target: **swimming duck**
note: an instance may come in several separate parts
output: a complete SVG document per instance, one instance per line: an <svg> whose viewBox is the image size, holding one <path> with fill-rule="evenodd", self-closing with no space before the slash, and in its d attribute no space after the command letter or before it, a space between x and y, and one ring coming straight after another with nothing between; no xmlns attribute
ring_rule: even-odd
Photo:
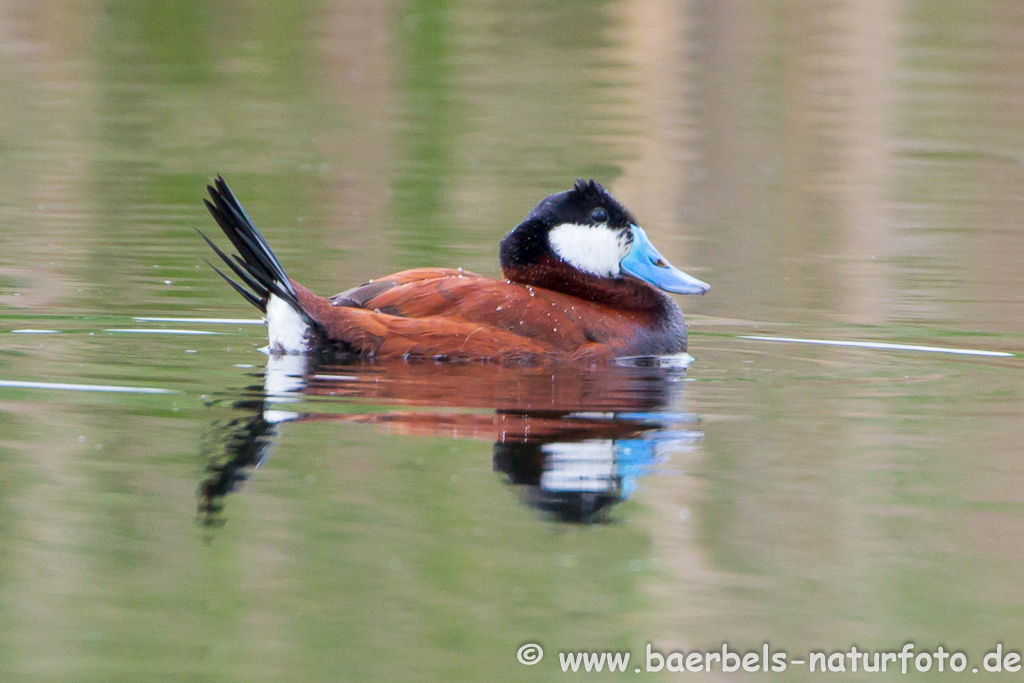
<svg viewBox="0 0 1024 683"><path fill-rule="evenodd" d="M320 297L287 276L281 264L220 175L203 201L238 253L230 257L200 231L201 236L239 279L240 283L214 268L237 292L266 315L271 353L302 353L333 350L362 356L505 361L544 359L595 363L624 356L673 354L687 350L687 337L683 314L672 299L661 291L683 294L704 294L710 286L673 267L655 248L632 214L595 180L578 180L571 190L546 196L500 243L500 263L505 279L497 280L459 269L427 268L407 270L373 280L331 297Z"/></svg>

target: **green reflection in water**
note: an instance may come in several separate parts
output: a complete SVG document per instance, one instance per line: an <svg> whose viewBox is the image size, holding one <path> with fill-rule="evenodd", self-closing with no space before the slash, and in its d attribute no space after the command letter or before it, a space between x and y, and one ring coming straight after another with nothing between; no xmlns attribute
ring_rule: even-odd
<svg viewBox="0 0 1024 683"><path fill-rule="evenodd" d="M400 50L405 68L405 85L404 158L394 186L395 222L400 234L401 263L408 267L438 263L447 255L450 245L458 242L447 197L454 171L454 149L458 128L465 122L454 101L451 39L452 25L451 10L455 3L444 0L422 0L410 4L400 17L399 35L403 38Z"/></svg>
<svg viewBox="0 0 1024 683"><path fill-rule="evenodd" d="M402 59L403 105L398 146L401 154L392 187L399 262L403 267L451 265L452 255L475 245L474 231L491 222L486 238L495 242L546 194L570 188L575 177L594 177L608 183L621 173L616 161L631 155L611 139L630 125L610 112L621 105L611 87L623 67L605 54L613 45L612 2L577 2L531 5L518 11L505 11L489 5L471 6L444 0L424 0L405 4L397 18L395 31ZM483 175L489 178L493 191L490 202L475 205L471 219L460 215L456 192L467 182ZM532 78L525 80L515 63L522 59Z"/></svg>
<svg viewBox="0 0 1024 683"><path fill-rule="evenodd" d="M276 3L261 9L224 7L214 11L208 3L194 2L169 7L160 2L116 4L107 14L102 36L99 145L93 160L95 196L103 203L97 208L98 250L90 260L90 281L104 284L96 293L96 307L116 296L143 302L155 297L181 314L213 300L238 303L201 261L207 256L188 224L212 233L217 232L201 204L205 185L217 173L225 175L259 217L258 221L298 278L307 266L300 254L317 254L324 236L305 228L323 224L318 218L321 181L309 170L318 166L321 156L312 147L310 131L337 119L326 114L309 77L317 56L312 39L319 4Z"/></svg>

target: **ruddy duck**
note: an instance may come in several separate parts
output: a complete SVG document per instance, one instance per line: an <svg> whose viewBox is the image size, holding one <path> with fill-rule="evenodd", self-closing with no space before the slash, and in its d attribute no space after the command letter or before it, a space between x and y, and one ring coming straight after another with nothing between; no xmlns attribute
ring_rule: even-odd
<svg viewBox="0 0 1024 683"><path fill-rule="evenodd" d="M671 266L655 248L632 214L597 182L578 180L572 190L547 196L500 243L500 262L505 281L488 278L459 269L427 268L408 270L370 281L329 298L316 295L287 276L281 264L220 175L203 201L239 254L230 257L201 232L203 238L241 282L214 268L230 285L267 317L271 353L298 353L335 350L364 356L503 361L533 359L596 362L624 356L673 354L687 350L685 319L674 301L659 290L681 294L704 294L711 286Z"/></svg>

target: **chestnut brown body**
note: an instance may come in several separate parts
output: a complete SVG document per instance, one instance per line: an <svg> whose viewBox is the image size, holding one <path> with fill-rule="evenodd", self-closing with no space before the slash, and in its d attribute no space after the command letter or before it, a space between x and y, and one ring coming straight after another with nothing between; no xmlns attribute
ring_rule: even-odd
<svg viewBox="0 0 1024 683"><path fill-rule="evenodd" d="M641 281L622 279L612 301L600 303L542 287L510 281L500 281L460 270L431 268L403 271L327 299L316 295L293 281L301 306L322 326L325 341L338 343L358 354L386 357L444 357L452 359L514 359L534 356L562 360L599 361L618 356L667 354L686 351L686 336L682 313L671 299Z"/></svg>

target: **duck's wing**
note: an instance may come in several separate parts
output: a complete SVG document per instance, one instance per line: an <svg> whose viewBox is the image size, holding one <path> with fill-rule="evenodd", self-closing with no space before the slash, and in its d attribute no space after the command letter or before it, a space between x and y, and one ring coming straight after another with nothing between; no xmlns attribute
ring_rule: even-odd
<svg viewBox="0 0 1024 683"><path fill-rule="evenodd" d="M435 268L425 268L401 272L380 278L338 294L330 299L333 306L367 309L378 313L409 318L444 317L453 320L490 324L507 327L531 316L534 302L530 290L520 285L485 277L466 271Z"/></svg>
<svg viewBox="0 0 1024 683"><path fill-rule="evenodd" d="M559 293L451 269L417 269L380 278L332 297L314 314L330 336L372 355L457 356L494 358L519 355L569 357L582 353L584 357L597 359L610 356L614 350L606 342L630 336L633 322L617 312ZM313 302L306 306L313 311Z"/></svg>
<svg viewBox="0 0 1024 683"><path fill-rule="evenodd" d="M478 274L463 270L443 268L418 268L399 272L380 278L376 278L368 282L349 289L330 298L333 305L361 308L373 308L372 300L379 295L397 286L447 279L474 278L483 278Z"/></svg>
<svg viewBox="0 0 1024 683"><path fill-rule="evenodd" d="M324 338L362 355L380 357L510 360L532 358L567 358L565 350L547 340L525 337L485 321L470 321L447 315L409 316L386 312L374 306L377 297L370 297L364 307L334 305L330 299L317 296L295 282L295 287L302 305L324 330ZM397 286L388 289L378 297L396 290Z"/></svg>
<svg viewBox="0 0 1024 683"><path fill-rule="evenodd" d="M559 293L457 271L434 271L441 273L441 277L408 277L404 283L389 278L366 285L347 295L347 301L362 301L359 307L383 314L413 319L434 318L477 324L504 330L565 349L574 348L593 340L587 337L586 328L576 316L587 319L594 317L582 313L581 308L593 308L588 303Z"/></svg>

